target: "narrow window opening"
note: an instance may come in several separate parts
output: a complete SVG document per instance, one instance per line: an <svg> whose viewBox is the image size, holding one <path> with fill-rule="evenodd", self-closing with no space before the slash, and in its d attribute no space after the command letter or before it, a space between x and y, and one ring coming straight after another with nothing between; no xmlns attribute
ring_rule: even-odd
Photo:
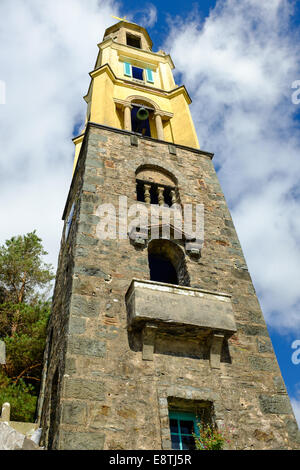
<svg viewBox="0 0 300 470"><path fill-rule="evenodd" d="M172 200L171 192L173 188L167 187L165 187L164 192L164 201L167 206L171 207L173 203Z"/></svg>
<svg viewBox="0 0 300 470"><path fill-rule="evenodd" d="M151 204L159 205L158 204L158 197L157 186L156 184L152 184L151 187L150 192Z"/></svg>
<svg viewBox="0 0 300 470"><path fill-rule="evenodd" d="M144 187L144 182L140 180L137 180L136 183L136 187L137 201L141 202L145 202Z"/></svg>
<svg viewBox="0 0 300 470"><path fill-rule="evenodd" d="M178 285L178 277L175 269L170 261L166 258L160 255L154 254L149 253L148 259L149 261L150 276L150 280L154 281Z"/></svg>
<svg viewBox="0 0 300 470"><path fill-rule="evenodd" d="M141 41L140 37L134 35L128 34L126 36L126 41L128 46L130 46L141 49Z"/></svg>
<svg viewBox="0 0 300 470"><path fill-rule="evenodd" d="M132 78L134 78L143 81L144 79L144 72L142 68L140 68L132 66Z"/></svg>
<svg viewBox="0 0 300 470"><path fill-rule="evenodd" d="M179 285L190 286L190 280L186 265L184 252L175 242L162 238L164 239L154 239L149 242L148 249L148 257L150 276L150 280L157 282Z"/></svg>
<svg viewBox="0 0 300 470"><path fill-rule="evenodd" d="M145 136L151 137L150 127L149 116L147 119L143 120L138 119L137 114L140 108L140 106L136 106L134 105L132 106L131 115L132 131L141 134Z"/></svg>

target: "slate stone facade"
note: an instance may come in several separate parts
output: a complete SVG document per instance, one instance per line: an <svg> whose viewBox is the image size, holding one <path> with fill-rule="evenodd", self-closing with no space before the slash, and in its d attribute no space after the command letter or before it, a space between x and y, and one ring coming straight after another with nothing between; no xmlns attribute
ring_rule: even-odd
<svg viewBox="0 0 300 470"><path fill-rule="evenodd" d="M129 132L89 123L85 135L64 214L66 221L74 202L74 213L68 236L63 231L47 346L40 403L40 425L44 429L41 444L56 449L171 449L168 408L175 401L190 410L207 403L217 424L230 428L230 449L292 449L300 447L299 433L259 304L234 226L212 162L212 154L202 151L144 137L138 137ZM191 288L230 295L237 332L223 340L218 367L211 367L209 334L202 337L168 336L168 330L157 334L152 357L142 355L143 342L142 333L131 331L128 324L125 296L133 279L150 280L147 246L136 246L130 239L100 240L96 233L100 218L97 211L100 204L107 203L119 206L119 196L128 196L128 205L136 202L136 170L142 165L159 167L171 173L177 180L181 203L204 204L205 227L204 242L200 258L184 254Z"/></svg>

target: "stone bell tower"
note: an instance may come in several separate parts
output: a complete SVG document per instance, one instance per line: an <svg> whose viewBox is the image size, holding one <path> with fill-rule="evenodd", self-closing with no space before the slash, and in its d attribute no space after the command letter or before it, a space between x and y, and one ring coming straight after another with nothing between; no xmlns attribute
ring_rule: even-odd
<svg viewBox="0 0 300 470"><path fill-rule="evenodd" d="M86 97L87 115L83 132L73 140L76 146L73 178L63 215L64 225L45 356L45 361L39 405L39 421L43 431L41 443L49 449L192 449L194 441L192 434L198 420L229 428L229 449L290 449L299 446L299 433L263 317L232 220L212 163L213 154L200 149L189 109L191 100L185 87L176 85L172 73L174 66L171 57L163 51L153 52L151 39L145 29L133 23L121 21L105 31ZM153 223L149 221L134 229L126 225L126 215L137 202L146 212L158 206L170 215L175 207L182 208L188 205L203 207L204 231L202 239L194 238L188 229L156 219L157 237L152 234ZM105 237L102 232L105 219L107 223Z"/></svg>

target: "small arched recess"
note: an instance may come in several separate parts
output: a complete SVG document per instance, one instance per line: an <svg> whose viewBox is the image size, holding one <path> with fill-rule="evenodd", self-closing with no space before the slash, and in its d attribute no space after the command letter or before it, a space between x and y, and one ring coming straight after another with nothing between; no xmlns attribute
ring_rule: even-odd
<svg viewBox="0 0 300 470"><path fill-rule="evenodd" d="M148 247L148 258L150 274L150 280L158 282L168 283L170 284L186 286L190 286L190 280L186 264L184 251L178 244L171 240L163 239L154 239L149 242Z"/></svg>

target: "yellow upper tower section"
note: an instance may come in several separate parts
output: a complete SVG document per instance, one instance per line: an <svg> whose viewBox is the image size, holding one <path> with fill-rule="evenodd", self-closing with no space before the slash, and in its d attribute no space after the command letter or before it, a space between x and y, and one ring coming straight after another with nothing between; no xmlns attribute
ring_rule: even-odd
<svg viewBox="0 0 300 470"><path fill-rule="evenodd" d="M152 42L146 30L137 24L123 20L105 30L103 41L98 45L99 51L94 70L90 74L91 80L88 92L84 98L87 104L86 126L88 121L120 129L131 131L157 139L194 148L200 148L189 108L191 100L184 86L176 86L172 71L174 67L171 57L162 50L156 53L152 52ZM73 140L76 146L74 167L75 167L84 135L84 133ZM143 121L139 112L141 106L147 118Z"/></svg>

